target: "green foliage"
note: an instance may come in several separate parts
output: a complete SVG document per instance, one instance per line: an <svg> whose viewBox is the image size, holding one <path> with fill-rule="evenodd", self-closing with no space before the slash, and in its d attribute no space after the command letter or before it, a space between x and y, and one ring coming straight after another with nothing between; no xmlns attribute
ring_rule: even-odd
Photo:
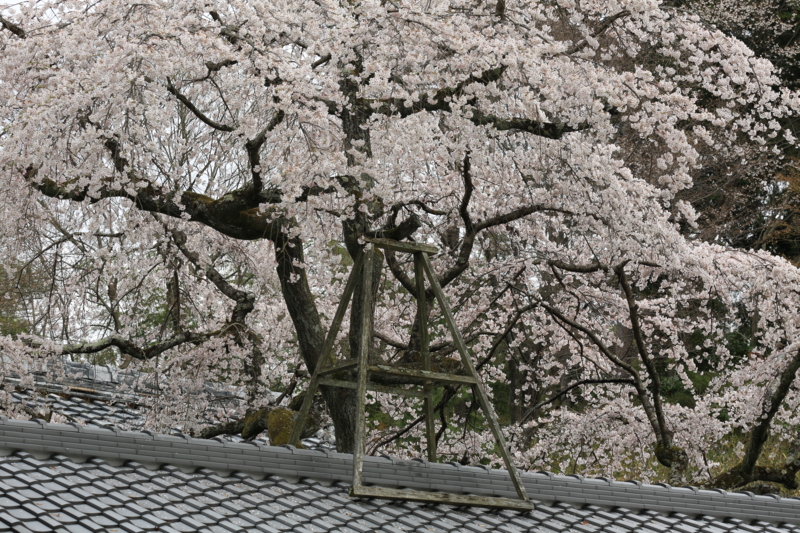
<svg viewBox="0 0 800 533"><path fill-rule="evenodd" d="M0 335L15 335L31 332L31 325L24 313L26 300L35 298L45 290L46 276L32 265L20 270L21 266L12 264L5 264L5 268L0 267Z"/></svg>

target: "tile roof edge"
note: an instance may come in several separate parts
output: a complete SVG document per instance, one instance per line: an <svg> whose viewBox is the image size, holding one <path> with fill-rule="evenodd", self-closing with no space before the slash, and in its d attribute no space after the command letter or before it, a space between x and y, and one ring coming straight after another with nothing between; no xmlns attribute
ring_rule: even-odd
<svg viewBox="0 0 800 533"><path fill-rule="evenodd" d="M306 478L324 482L350 482L352 474L352 455L299 449L290 446L278 447L252 443L221 442L190 437L126 431L110 428L48 423L40 420L26 421L12 420L0 415L0 456L23 450L37 457L52 455L99 459L118 464L132 461L153 467L170 465L184 469L207 469L225 474L240 472L258 479L272 475L288 479ZM569 503L580 506L588 504L637 510L655 510L692 515L705 515L728 519L755 520L800 525L800 499L778 498L677 487L568 476L540 473L521 473L526 489L532 500ZM465 493L515 497L506 471L480 468L458 468L453 465L387 457L367 457L365 461L365 482L423 490L452 491L454 476Z"/></svg>

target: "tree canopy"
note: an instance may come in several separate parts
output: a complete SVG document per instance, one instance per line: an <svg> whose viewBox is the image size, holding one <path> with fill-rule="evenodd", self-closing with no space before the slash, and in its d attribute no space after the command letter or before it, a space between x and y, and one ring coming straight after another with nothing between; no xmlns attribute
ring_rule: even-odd
<svg viewBox="0 0 800 533"><path fill-rule="evenodd" d="M732 430L750 434L739 466L717 478L718 485L738 486L756 479L796 486L798 443L779 472L757 465L769 433L787 442L797 440L800 282L796 266L765 251L738 250L700 239L695 209L680 196L710 173L775 162L796 139L784 125L800 104L769 61L690 12L651 1L313 0L259 2L251 0L168 0L150 3L31 0L0 12L0 238L17 268L51 272L49 289L30 299L30 332L3 338L3 362L21 372L60 354L91 354L113 349L132 364L166 376L164 398L153 405L153 425L191 424L204 399L193 392L207 379L241 386L252 409L265 402L264 392L313 371L351 261L363 252L363 236L409 239L442 247L432 263L497 403L511 403L507 429L520 467L537 467L554 447L611 476L633 458L658 460L674 483L713 472L705 452ZM354 307L350 317L375 312L374 359L412 361L418 344L413 301L418 295L406 260L387 251L373 272L381 291L374 310ZM473 418L464 396L454 413L464 424L440 422L440 446L448 456L474 462L493 454L488 433L464 440L461 431ZM342 452L353 448L353 392L329 387L322 389ZM419 425L401 435L392 424L373 428L374 445L414 455ZM441 323L432 340L433 356L444 363L455 350ZM412 423L411 405L376 397L394 421ZM353 320L337 347L355 356L360 320ZM444 413L462 393L449 389L439 404ZM670 387L689 396L685 402L671 401ZM648 467L638 474L649 480L658 474Z"/></svg>

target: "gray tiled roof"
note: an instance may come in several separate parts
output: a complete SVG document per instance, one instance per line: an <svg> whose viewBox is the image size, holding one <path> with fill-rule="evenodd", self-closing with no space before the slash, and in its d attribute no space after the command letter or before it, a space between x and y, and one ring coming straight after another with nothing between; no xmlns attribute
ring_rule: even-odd
<svg viewBox="0 0 800 533"><path fill-rule="evenodd" d="M350 454L228 442L30 421L14 421L0 418L0 446L6 455L0 458L0 522L21 531L83 532L88 531L320 531L515 532L653 532L674 531L682 533L777 532L800 532L800 500L718 492L544 474L522 474L526 489L536 503L536 511L525 513L374 500L358 500L347 497L352 461ZM513 495L506 471L373 457L365 460L366 483L503 496Z"/></svg>
<svg viewBox="0 0 800 533"><path fill-rule="evenodd" d="M79 394L49 394L45 396L33 394L29 391L16 391L12 393L13 402L24 403L35 410L50 410L66 417L70 421L91 427L110 428L116 428L128 430L145 430L145 418L143 412L132 403L114 401L113 398L86 398ZM335 440L333 436L333 427L321 429L316 436L301 440L307 448L335 449ZM235 442L245 442L240 435L225 435L224 440ZM265 432L254 439L259 443L267 444L269 440ZM209 415L204 422L209 425L218 423ZM180 434L179 430L173 430L170 434Z"/></svg>

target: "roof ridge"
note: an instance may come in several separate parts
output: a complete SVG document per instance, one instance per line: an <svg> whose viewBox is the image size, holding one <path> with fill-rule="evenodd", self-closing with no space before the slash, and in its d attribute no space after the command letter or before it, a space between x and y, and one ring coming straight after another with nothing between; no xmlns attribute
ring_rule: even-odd
<svg viewBox="0 0 800 533"><path fill-rule="evenodd" d="M41 420L19 421L0 416L0 447L6 455L22 450L36 456L61 455L80 462L93 458L116 464L134 461L154 469L166 465L192 469L207 468L224 476L238 471L258 479L273 475L292 480L307 478L323 482L350 481L352 473L352 455L328 450L305 450L287 446L269 446L258 443L237 443L212 439L199 439L183 435L171 435L67 424L48 423ZM666 484L651 485L635 482L537 472L520 474L532 500L542 502L560 502L694 515L705 515L722 518L800 524L800 499L705 490L694 487L672 487ZM423 490L453 492L454 484L465 493L490 496L513 497L515 493L510 478L505 470L401 459L388 456L367 456L364 462L364 479L366 483Z"/></svg>

